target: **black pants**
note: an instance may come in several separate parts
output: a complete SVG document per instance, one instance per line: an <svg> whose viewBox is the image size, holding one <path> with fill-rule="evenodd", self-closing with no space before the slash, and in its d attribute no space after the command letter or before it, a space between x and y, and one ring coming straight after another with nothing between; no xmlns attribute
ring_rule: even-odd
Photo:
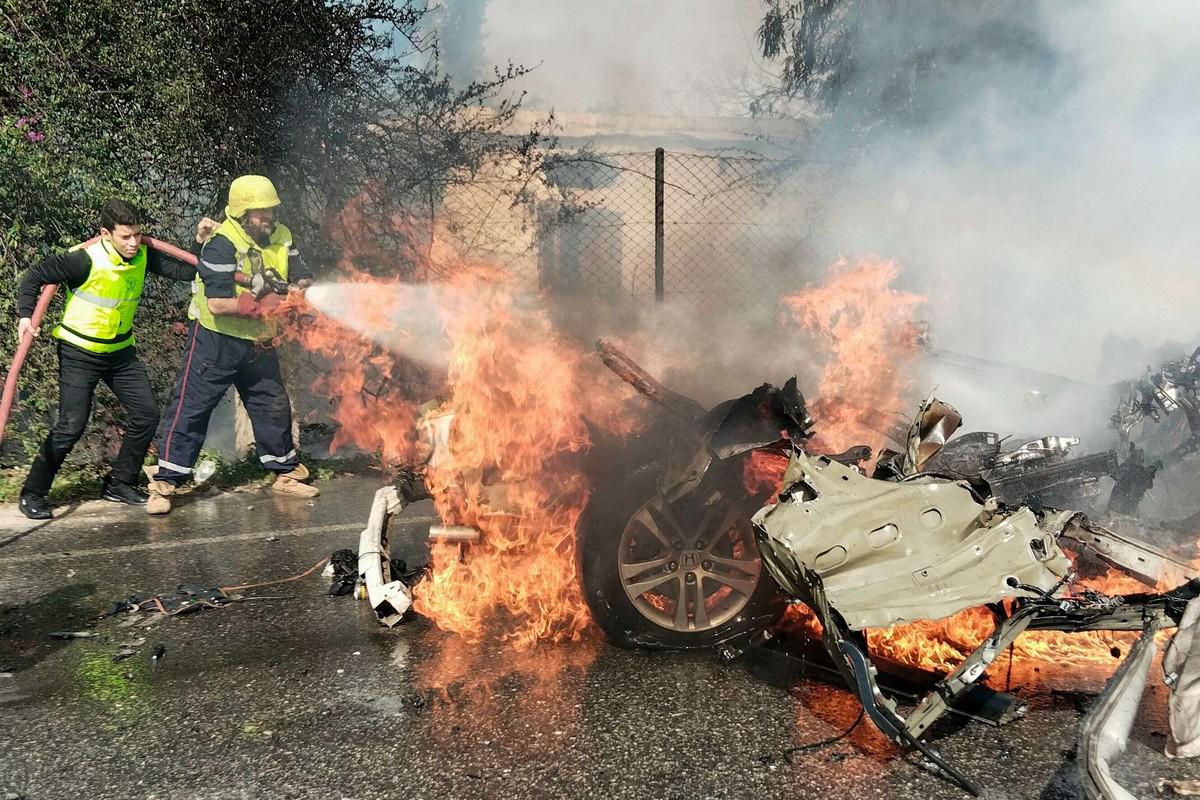
<svg viewBox="0 0 1200 800"><path fill-rule="evenodd" d="M71 450L84 433L90 416L94 391L100 380L110 387L126 413L124 436L121 447L111 466L111 479L136 485L142 464L159 421L159 411L145 366L137 357L134 346L109 354L93 354L61 341L58 345L59 367L59 407L57 420L36 458L21 493L43 496L48 493L55 475Z"/></svg>
<svg viewBox="0 0 1200 800"><path fill-rule="evenodd" d="M269 345L213 332L193 321L172 398L163 417L158 439L159 459L156 479L178 484L189 476L205 439L211 414L231 385L236 388L252 424L258 456L264 467L275 472L288 472L300 464L291 433L291 413L289 399L283 384L277 351Z"/></svg>

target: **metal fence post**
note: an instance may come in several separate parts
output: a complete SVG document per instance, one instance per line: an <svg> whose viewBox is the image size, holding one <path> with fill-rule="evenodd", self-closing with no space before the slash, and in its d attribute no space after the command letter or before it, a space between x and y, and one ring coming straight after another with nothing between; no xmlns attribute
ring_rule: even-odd
<svg viewBox="0 0 1200 800"><path fill-rule="evenodd" d="M663 303L665 294L664 251L664 206L665 156L664 149L660 147L655 149L655 294L656 302Z"/></svg>

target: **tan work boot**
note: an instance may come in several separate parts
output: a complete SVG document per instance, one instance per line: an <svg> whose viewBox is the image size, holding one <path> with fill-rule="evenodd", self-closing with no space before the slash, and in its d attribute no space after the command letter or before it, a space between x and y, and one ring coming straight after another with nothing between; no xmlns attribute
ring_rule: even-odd
<svg viewBox="0 0 1200 800"><path fill-rule="evenodd" d="M320 492L316 487L301 482L311 476L305 465L301 464L286 473L281 473L276 475L272 488L273 492L307 498L313 498L319 496Z"/></svg>
<svg viewBox="0 0 1200 800"><path fill-rule="evenodd" d="M177 491L175 486L165 481L151 480L148 487L149 494L146 505L146 512L151 515L163 515L169 513L172 507L172 502L170 498Z"/></svg>

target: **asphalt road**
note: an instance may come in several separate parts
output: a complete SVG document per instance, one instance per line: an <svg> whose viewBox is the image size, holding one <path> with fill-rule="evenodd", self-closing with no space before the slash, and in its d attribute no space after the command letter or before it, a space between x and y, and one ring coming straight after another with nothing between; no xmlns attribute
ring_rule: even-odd
<svg viewBox="0 0 1200 800"><path fill-rule="evenodd" d="M899 752L864 722L847 739L785 759L785 750L834 736L853 722L859 707L847 693L803 674L797 665L758 652L727 666L708 653L652 653L614 649L596 636L582 643L517 652L497 644L471 645L419 619L390 631L377 624L369 610L349 597L330 597L320 576L257 593L262 599L128 627L131 617L93 621L116 601L135 593L171 590L178 584L232 585L296 574L339 547L355 547L376 483L366 479L343 479L326 485L314 503L257 491L193 500L165 519L107 504L85 504L49 524L32 525L6 506L0 512L0 798L144 798L148 799L403 798L960 798L967 795ZM951 721L934 731L938 751L982 784L987 799L1080 797L1072 753L1082 709L1104 680L1067 669L1017 687L1030 706L1024 718L1002 728ZM1159 777L1200 777L1200 764L1169 762L1159 754L1165 736L1165 692L1154 681L1118 775L1138 797L1153 798ZM406 510L392 553L421 564L432 507L422 503ZM63 640L48 635L61 630L89 630L95 638ZM134 655L114 661L122 645L133 643ZM156 666L150 657L159 644L166 652Z"/></svg>

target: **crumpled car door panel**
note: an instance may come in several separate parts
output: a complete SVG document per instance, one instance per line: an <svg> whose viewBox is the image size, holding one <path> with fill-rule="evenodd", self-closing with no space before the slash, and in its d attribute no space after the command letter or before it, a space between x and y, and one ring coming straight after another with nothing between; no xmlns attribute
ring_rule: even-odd
<svg viewBox="0 0 1200 800"><path fill-rule="evenodd" d="M1075 516L1072 511L1047 515L1042 525L1028 508L1001 514L994 504L980 502L966 484L930 478L898 483L876 480L832 460L795 451L783 483L790 488L776 505L765 507L754 517L767 565L781 586L796 586L801 578L794 565L796 561L821 575L827 597L851 629L888 626L923 619L939 619L969 608L1050 591L1070 572L1071 563L1056 542L1057 533Z"/></svg>

